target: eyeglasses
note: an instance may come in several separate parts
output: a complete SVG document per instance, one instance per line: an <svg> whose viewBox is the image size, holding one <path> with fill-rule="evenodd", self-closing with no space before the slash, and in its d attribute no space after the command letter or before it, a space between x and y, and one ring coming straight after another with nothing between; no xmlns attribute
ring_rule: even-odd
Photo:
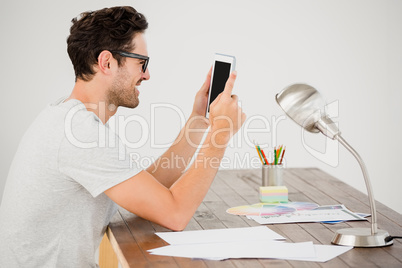
<svg viewBox="0 0 402 268"><path fill-rule="evenodd" d="M149 62L149 57L147 56L142 55L128 52L122 51L117 51L111 50L110 52L118 54L121 56L126 57L138 59L144 60L145 61L143 65L142 64L142 69L143 73L145 73L147 68L147 66Z"/></svg>

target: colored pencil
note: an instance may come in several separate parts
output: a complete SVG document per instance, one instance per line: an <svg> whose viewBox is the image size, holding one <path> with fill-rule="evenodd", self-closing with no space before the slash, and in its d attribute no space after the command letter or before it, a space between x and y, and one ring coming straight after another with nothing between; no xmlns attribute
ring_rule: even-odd
<svg viewBox="0 0 402 268"><path fill-rule="evenodd" d="M285 152L286 148L286 146L283 150L281 158L279 164L280 166L282 163L282 162Z"/></svg>
<svg viewBox="0 0 402 268"><path fill-rule="evenodd" d="M261 148L261 152L263 156L264 160L267 166L268 164L269 166L269 162L268 162L264 152Z"/></svg>
<svg viewBox="0 0 402 268"><path fill-rule="evenodd" d="M255 147L257 151L259 157L262 164L264 165L264 162L260 153L256 144Z"/></svg>
<svg viewBox="0 0 402 268"><path fill-rule="evenodd" d="M277 160L279 160L279 156L280 157L283 146L281 145L279 148L278 152L277 150Z"/></svg>
<svg viewBox="0 0 402 268"><path fill-rule="evenodd" d="M281 165L282 163L286 148L282 145L278 146L280 147L274 147L274 158L271 164L272 165ZM254 144L261 162L264 165L270 165L264 152L260 147L254 140L253 142Z"/></svg>
<svg viewBox="0 0 402 268"><path fill-rule="evenodd" d="M266 165L266 160L264 156L264 154L259 145L257 143L257 147L260 153L261 157L262 157L263 165Z"/></svg>

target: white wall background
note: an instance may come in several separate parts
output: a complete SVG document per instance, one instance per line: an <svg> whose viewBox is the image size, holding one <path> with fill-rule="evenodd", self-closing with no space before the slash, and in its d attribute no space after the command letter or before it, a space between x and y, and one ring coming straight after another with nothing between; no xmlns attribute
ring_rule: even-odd
<svg viewBox="0 0 402 268"><path fill-rule="evenodd" d="M1 110L0 197L1 198L9 167L23 133L46 104L70 93L74 83L74 73L66 51L66 43L71 19L83 11L118 5L131 5L147 16L150 24L147 34L150 62L151 80L141 86L140 105L136 110L121 109L117 115L129 120L136 119L126 125L124 133L144 164L164 151L161 145L173 142L182 123L180 118L181 112L187 117L191 111L194 95L201 85L212 62L212 53L218 52L236 55L238 76L234 92L239 95L248 120L226 153L224 168L248 168L258 166L257 155L249 141L257 140L268 152L281 143L287 146L285 162L288 167L319 167L365 193L365 184L358 164L346 150L325 139L322 135L305 133L289 119L285 117L274 99L275 94L288 85L297 82L306 82L319 89L330 105L330 113L335 116L344 137L362 156L369 170L376 199L402 214L400 155L402 148L401 135L402 91L402 1L330 0L242 1L238 0L170 1L110 1L102 0L38 1L1 0L0 19L0 56L2 63L0 67ZM163 102L179 108L160 107ZM153 111L155 118L151 116L151 105L159 105ZM317 159L307 150L321 154Z"/></svg>

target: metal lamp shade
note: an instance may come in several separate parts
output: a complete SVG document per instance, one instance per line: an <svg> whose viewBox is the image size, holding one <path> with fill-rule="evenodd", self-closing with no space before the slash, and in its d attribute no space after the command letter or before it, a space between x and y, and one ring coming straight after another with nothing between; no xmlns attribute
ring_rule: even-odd
<svg viewBox="0 0 402 268"><path fill-rule="evenodd" d="M276 101L291 119L308 131L316 133L320 131L315 127L315 123L325 114L324 111L325 102L318 91L314 88L308 85L304 84L295 84L286 88L276 95Z"/></svg>

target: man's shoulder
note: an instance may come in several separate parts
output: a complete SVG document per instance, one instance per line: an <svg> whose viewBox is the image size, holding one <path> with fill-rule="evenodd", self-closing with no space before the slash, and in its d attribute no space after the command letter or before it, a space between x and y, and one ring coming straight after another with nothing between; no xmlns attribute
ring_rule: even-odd
<svg viewBox="0 0 402 268"><path fill-rule="evenodd" d="M25 133L24 138L28 143L36 143L42 141L49 143L57 143L54 145L59 145L61 141L66 139L76 141L77 139L86 142L86 141L96 139L100 129L98 125L104 126L99 121L95 114L87 110L85 105L78 100L70 100L65 102L61 99L49 104L43 109L32 123Z"/></svg>
<svg viewBox="0 0 402 268"><path fill-rule="evenodd" d="M62 98L57 101L50 104L41 112L42 120L45 124L49 124L55 127L62 127L65 131L72 130L76 131L83 128L86 132L93 130L97 130L99 125L103 125L97 116L92 112L88 111L85 105L80 101L75 99L71 99L66 101Z"/></svg>

